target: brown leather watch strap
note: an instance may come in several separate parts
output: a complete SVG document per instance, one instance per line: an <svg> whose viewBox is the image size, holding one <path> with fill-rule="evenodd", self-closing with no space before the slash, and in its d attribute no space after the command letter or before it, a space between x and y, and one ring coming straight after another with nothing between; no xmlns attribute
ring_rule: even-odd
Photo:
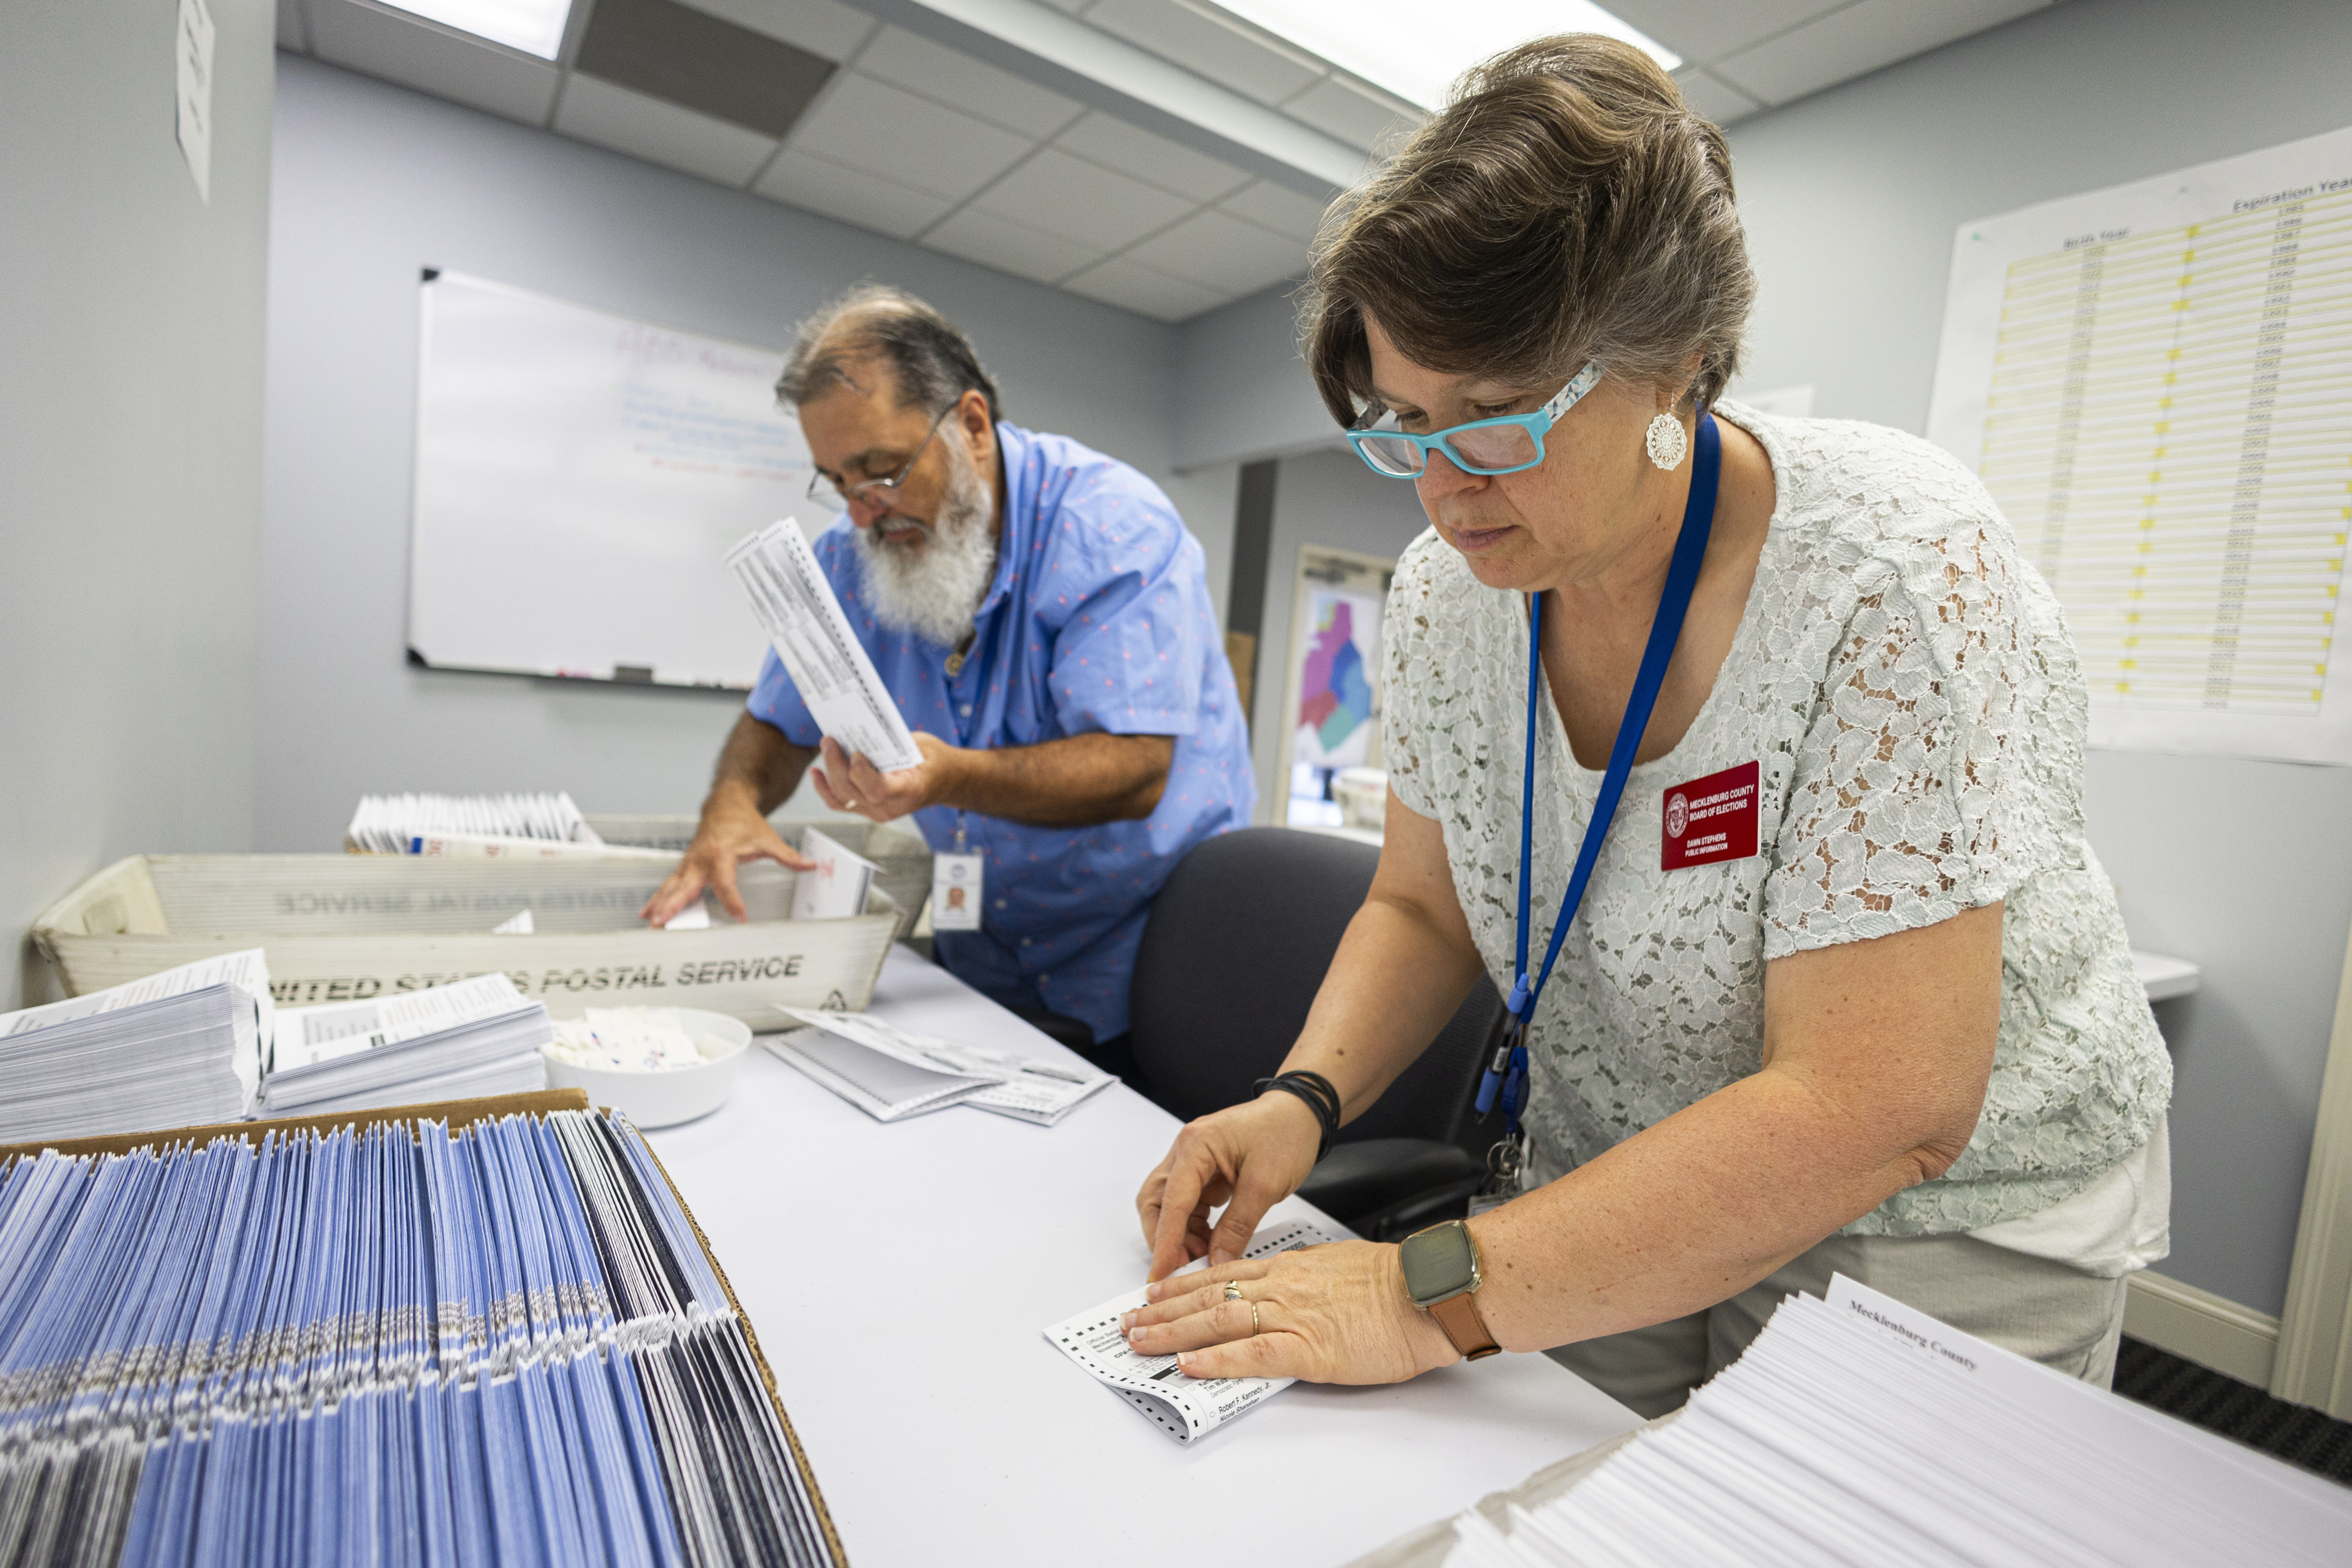
<svg viewBox="0 0 2352 1568"><path fill-rule="evenodd" d="M1467 1290L1437 1302L1427 1309L1465 1359L1474 1361L1498 1352L1501 1348L1490 1335L1475 1303L1475 1293Z"/></svg>

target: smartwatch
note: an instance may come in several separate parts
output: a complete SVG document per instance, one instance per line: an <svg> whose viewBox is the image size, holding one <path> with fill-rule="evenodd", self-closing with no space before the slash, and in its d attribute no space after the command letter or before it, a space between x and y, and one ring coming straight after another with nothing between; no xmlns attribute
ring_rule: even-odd
<svg viewBox="0 0 2352 1568"><path fill-rule="evenodd" d="M1452 1219L1409 1236L1401 1245L1400 1257L1407 1290L1415 1307L1430 1313L1465 1360L1474 1361L1498 1352L1500 1348L1487 1330L1474 1297L1483 1282L1476 1246L1464 1221Z"/></svg>

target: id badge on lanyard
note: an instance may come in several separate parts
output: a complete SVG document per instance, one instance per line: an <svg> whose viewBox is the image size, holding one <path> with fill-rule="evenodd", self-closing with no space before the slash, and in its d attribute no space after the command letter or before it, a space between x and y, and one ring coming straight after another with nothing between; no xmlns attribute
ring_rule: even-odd
<svg viewBox="0 0 2352 1568"><path fill-rule="evenodd" d="M955 843L957 852L934 855L934 879L931 899L931 923L933 931L965 931L981 930L984 880L983 859L978 853L966 853L966 834L960 816Z"/></svg>
<svg viewBox="0 0 2352 1568"><path fill-rule="evenodd" d="M1527 1099L1528 1065L1525 1034L1580 902L1622 796L1685 617L1710 533L1719 476L1720 432L1704 405L1698 410L1696 458L1682 523L1649 638L1542 964L1531 984L1528 969L1535 762L1541 688L1541 593L1529 599L1529 652L1518 882L1516 969L1501 1039L1479 1086L1475 1108L1483 1121L1500 1100L1506 1115L1506 1135L1489 1149L1486 1182L1471 1202L1470 1213L1480 1214L1518 1196L1527 1165L1521 1115Z"/></svg>

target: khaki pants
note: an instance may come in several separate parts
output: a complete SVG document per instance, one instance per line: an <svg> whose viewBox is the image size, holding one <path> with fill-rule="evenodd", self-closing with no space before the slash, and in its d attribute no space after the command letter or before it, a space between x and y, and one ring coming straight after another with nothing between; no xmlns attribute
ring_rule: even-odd
<svg viewBox="0 0 2352 1568"><path fill-rule="evenodd" d="M1707 1310L1645 1328L1559 1347L1547 1354L1647 1418L1681 1407L1691 1391L1739 1356L1783 1299L1797 1291L1825 1298L1834 1271L1935 1316L1960 1331L2104 1388L2112 1383L2124 1315L2126 1279L2098 1279L2062 1264L2000 1248L1962 1235L1900 1238L1831 1237L1756 1285Z"/></svg>

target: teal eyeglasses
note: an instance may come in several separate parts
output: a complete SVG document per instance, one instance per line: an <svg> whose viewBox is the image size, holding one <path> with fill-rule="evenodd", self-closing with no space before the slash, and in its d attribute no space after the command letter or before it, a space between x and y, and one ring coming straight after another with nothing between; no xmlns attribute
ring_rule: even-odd
<svg viewBox="0 0 2352 1568"><path fill-rule="evenodd" d="M1548 429L1596 384L1603 373L1598 363L1588 363L1553 398L1533 413L1474 421L1428 435L1415 435L1394 428L1395 416L1390 413L1370 428L1344 433L1366 465L1380 475L1402 479L1417 478L1426 466L1428 450L1435 447L1463 472L1484 476L1507 474L1538 466L1544 458L1543 437Z"/></svg>

